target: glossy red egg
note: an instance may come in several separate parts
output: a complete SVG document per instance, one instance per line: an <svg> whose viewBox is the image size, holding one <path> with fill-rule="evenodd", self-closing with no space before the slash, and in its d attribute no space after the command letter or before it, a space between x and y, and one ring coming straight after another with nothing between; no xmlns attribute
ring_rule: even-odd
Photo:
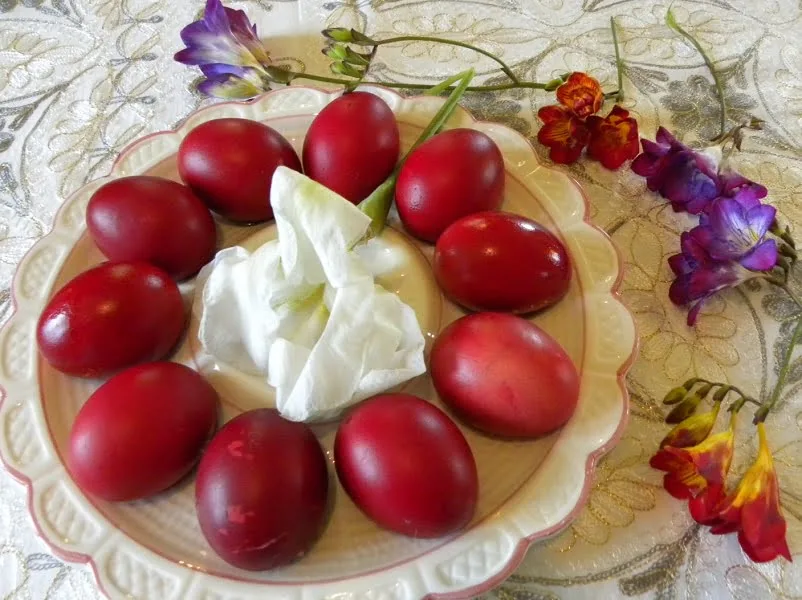
<svg viewBox="0 0 802 600"><path fill-rule="evenodd" d="M88 203L86 215L88 230L94 242L105 256L111 261L145 261L163 269L174 278L180 280L196 274L214 256L216 240L216 226L211 214L202 201L186 186L167 179L149 176L132 176L118 179L105 184L95 192Z"/></svg>
<svg viewBox="0 0 802 600"><path fill-rule="evenodd" d="M303 167L306 175L356 204L365 198L391 174L399 158L400 138L398 126L392 109L377 95L366 92L352 92L339 97L323 108L310 125L303 147Z"/></svg>
<svg viewBox="0 0 802 600"><path fill-rule="evenodd" d="M446 228L461 217L477 212L498 209L503 201L505 182L504 161L500 150L490 137L479 131L471 129L451 129L438 134L422 144L411 153L400 170L395 193L395 200L399 216L405 228L413 235L423 240L434 243Z"/></svg>
<svg viewBox="0 0 802 600"><path fill-rule="evenodd" d="M136 366L118 373L96 390L79 411L70 433L68 461L69 470L78 485L87 493L109 501L129 501L148 497L163 491L180 481L195 465L206 442L216 428L218 399L215 389L191 368L173 362L155 362Z"/></svg>
<svg viewBox="0 0 802 600"><path fill-rule="evenodd" d="M470 310L525 313L546 308L560 300L567 293L571 279L571 264L566 249L556 236L534 221L518 215L498 211L477 213L462 218L448 227L437 240L433 263L433 271L440 286L449 297Z"/></svg>
<svg viewBox="0 0 802 600"><path fill-rule="evenodd" d="M432 348L430 359L431 377L439 397L466 423L484 432L500 436L522 438L536 437L552 432L565 424L573 414L579 398L579 375L571 359L557 341L536 325L525 319L511 314L486 312L470 314L455 321L440 333Z"/></svg>
<svg viewBox="0 0 802 600"><path fill-rule="evenodd" d="M478 479L475 461L467 441L457 426L442 410L420 398L409 394L383 394L367 400L352 410L341 423L335 439L335 465L340 482L354 502L368 517L387 529L409 536L420 538L435 538L453 533L468 525L474 513L478 496Z"/></svg>
<svg viewBox="0 0 802 600"><path fill-rule="evenodd" d="M182 141L178 154L178 167L181 178L210 209L228 219L237 222L256 222L273 219L273 210L270 201L270 193L273 175L277 167L284 166L301 172L301 163L291 144L273 128L259 122L240 118L222 118L206 122L194 128Z"/></svg>
<svg viewBox="0 0 802 600"><path fill-rule="evenodd" d="M167 356L176 345L184 330L185 316L182 297L176 284L164 270L144 262L108 262L92 268L78 275L54 294L40 317L37 327L37 341L42 356L53 368L70 375L89 377L101 376L138 363L159 360Z"/></svg>
<svg viewBox="0 0 802 600"><path fill-rule="evenodd" d="M302 423L285 420L273 409L258 409L241 414L227 423L211 441L199 465L196 487L196 507L201 530L214 551L224 560L234 566L248 570L266 570L293 562L307 553L322 532L326 522L329 478L325 454L310 428Z"/></svg>

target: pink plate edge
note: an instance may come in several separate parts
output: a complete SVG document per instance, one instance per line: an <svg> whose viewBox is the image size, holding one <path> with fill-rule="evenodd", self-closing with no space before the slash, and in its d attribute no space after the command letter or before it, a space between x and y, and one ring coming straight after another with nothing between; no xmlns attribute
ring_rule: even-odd
<svg viewBox="0 0 802 600"><path fill-rule="evenodd" d="M635 331L633 344L630 354L617 371L618 386L622 395L622 410L618 426L607 442L587 456L585 467L585 475L579 498L575 506L563 520L551 527L522 538L516 545L508 561L497 574L481 583L453 592L427 594L424 598L428 600L464 600L491 590L512 575L523 560L529 548L535 543L555 535L573 522L585 506L589 495L596 466L601 459L619 443L629 421L630 411L629 393L625 382L627 374L637 358L639 347L637 327L633 320ZM104 587L97 564L91 556L63 549L45 535L34 511L34 482L27 476L11 466L0 451L0 462L9 473L26 488L27 508L39 537L55 555L67 562L87 564L91 569L99 589L107 597L111 597ZM95 179L111 176L121 160L138 145L147 140L162 135L174 133L192 116L226 105L253 104L268 96L282 94L286 88L280 88L244 101L217 102L190 113L172 129L153 132L133 141L120 151L107 174ZM631 315L621 299L620 289L624 276L622 255L618 247L605 230L592 223L589 217L589 199L576 178L562 172L579 192L584 202L583 222L603 236L615 252L618 265L617 277L610 289L610 296ZM53 225L49 231L32 245L21 259L19 265L36 249L40 242L52 234L59 217L71 198L82 190L82 186L66 198L54 216ZM10 325L18 307L15 290L20 269L16 269L10 289L11 313L0 329L1 333ZM529 139L509 127L490 121L477 120L465 107L459 106L475 123L487 123L497 127L503 127L525 141L537 162L537 154ZM421 95L406 97L389 88L368 83L369 88L377 88L388 94L407 100L426 97ZM305 89L332 94L335 90L312 86L290 86L294 90ZM6 390L0 384L0 409L7 398ZM543 168L558 172L554 167L541 164Z"/></svg>

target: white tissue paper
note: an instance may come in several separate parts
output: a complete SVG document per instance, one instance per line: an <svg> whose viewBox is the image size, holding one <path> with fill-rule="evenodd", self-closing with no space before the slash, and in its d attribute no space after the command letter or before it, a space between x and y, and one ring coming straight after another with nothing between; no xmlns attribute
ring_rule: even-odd
<svg viewBox="0 0 802 600"><path fill-rule="evenodd" d="M336 417L346 407L424 373L424 338L413 309L373 281L378 266L351 249L367 230L371 220L350 202L300 173L280 166L273 175L271 197L279 237L250 253L242 247L225 248L199 275L201 299L200 342L206 351L219 360L242 371L266 376L267 382L276 389L276 406L281 415L292 421L318 421Z"/></svg>

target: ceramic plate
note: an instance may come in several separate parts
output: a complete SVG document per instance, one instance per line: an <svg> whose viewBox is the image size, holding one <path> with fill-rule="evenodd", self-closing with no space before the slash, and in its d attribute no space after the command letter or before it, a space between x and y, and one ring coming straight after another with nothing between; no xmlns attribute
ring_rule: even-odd
<svg viewBox="0 0 802 600"><path fill-rule="evenodd" d="M337 485L333 515L320 542L299 562L283 569L261 573L239 571L215 556L201 534L194 510L192 477L153 500L115 505L88 499L73 483L62 462L70 427L81 405L100 382L70 378L51 369L39 356L35 342L35 324L50 295L77 274L104 259L86 234L84 212L91 194L105 182L122 176L147 173L178 179L175 154L182 138L202 121L231 116L264 121L279 131L299 150L314 115L339 94L294 87L272 92L250 102L217 104L193 114L177 131L157 133L132 144L120 156L108 177L87 184L64 202L51 233L39 241L21 262L13 286L16 311L0 334L0 383L6 392L0 410L0 454L10 471L28 487L31 513L43 539L64 559L89 563L107 596L145 600L368 599L468 598L495 586L516 568L530 544L559 532L576 516L587 496L596 460L617 443L628 415L624 377L635 351L633 319L617 298L622 264L609 238L587 222L587 206L580 188L563 173L539 165L529 142L508 127L476 121L466 112L458 109L448 127L473 127L491 136L503 151L507 172L505 209L537 220L561 237L573 260L573 278L569 294L556 306L533 319L561 343L581 372L581 396L575 415L561 431L536 441L497 441L463 428L475 455L480 477L480 498L475 518L463 532L445 539L419 541L383 531L362 515ZM382 282L412 304L430 337L462 313L440 295L429 270L431 248L406 236L396 221L384 238L405 258ZM270 403L262 381L213 363L199 353L193 325L175 359L202 370L221 394L224 420L242 410ZM443 102L435 97L404 98L381 88L365 87L385 99L398 116L403 145L408 147ZM257 245L273 235L271 226L237 227L221 224L222 244ZM426 374L407 384L404 389L438 402ZM330 458L336 423L315 427ZM181 286L190 307L193 282Z"/></svg>

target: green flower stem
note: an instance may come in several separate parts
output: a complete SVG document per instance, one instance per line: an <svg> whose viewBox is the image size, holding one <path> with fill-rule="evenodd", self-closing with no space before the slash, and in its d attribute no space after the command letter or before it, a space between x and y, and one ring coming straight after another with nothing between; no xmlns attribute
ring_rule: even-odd
<svg viewBox="0 0 802 600"><path fill-rule="evenodd" d="M742 400L756 405L761 406L760 402L750 397L739 388L733 385L714 382L701 378L693 378L684 384L685 387L689 389L699 383L713 387L726 387L730 391L734 392L739 395Z"/></svg>
<svg viewBox="0 0 802 600"><path fill-rule="evenodd" d="M802 298L796 295L796 293L785 283L780 285L788 295L794 303L802 309Z"/></svg>
<svg viewBox="0 0 802 600"><path fill-rule="evenodd" d="M674 16L670 8L667 12L665 21L667 26L688 40L699 53L703 59L713 79L717 93L720 109L720 134L716 138L721 138L726 134L727 110L723 86L716 69L712 61L700 44L693 36L679 25Z"/></svg>
<svg viewBox="0 0 802 600"><path fill-rule="evenodd" d="M544 90L553 88L554 82L543 83L519 81L518 83L514 83L483 86L469 86L463 91L478 92L487 92L502 91L522 88L531 89L540 89ZM343 85L353 84L352 80L288 71L292 79L301 79ZM375 81L365 81L364 84L370 84L397 89L424 90L430 90L433 86L430 84L419 84Z"/></svg>
<svg viewBox="0 0 802 600"><path fill-rule="evenodd" d="M779 400L782 390L784 386L790 370L792 356L797 345L802 339L802 314L798 319L790 340L789 345L785 352L783 357L777 382L768 401L756 412L754 419L754 423L763 422ZM787 284L782 284L781 286L798 307L802 309L802 300L790 288Z"/></svg>
<svg viewBox="0 0 802 600"><path fill-rule="evenodd" d="M617 81L618 89L615 97L617 102L621 102L624 100L623 81L623 62L621 58L616 26L615 17L611 16L610 23L615 52L617 75Z"/></svg>
<svg viewBox="0 0 802 600"><path fill-rule="evenodd" d="M459 41L427 36L408 35L406 36L399 36L375 41L376 46L408 41L415 41L428 42L455 46L471 50L487 57L497 63L514 84L522 83L507 64L498 57L492 53L476 46Z"/></svg>
<svg viewBox="0 0 802 600"><path fill-rule="evenodd" d="M475 73L472 68L459 74L458 78L449 78L459 82L444 103L412 146L404 155L396 166L392 174L366 198L357 206L371 218L371 225L366 239L377 236L383 230L394 196L395 186L400 168L413 150L440 131L453 113L466 90Z"/></svg>

